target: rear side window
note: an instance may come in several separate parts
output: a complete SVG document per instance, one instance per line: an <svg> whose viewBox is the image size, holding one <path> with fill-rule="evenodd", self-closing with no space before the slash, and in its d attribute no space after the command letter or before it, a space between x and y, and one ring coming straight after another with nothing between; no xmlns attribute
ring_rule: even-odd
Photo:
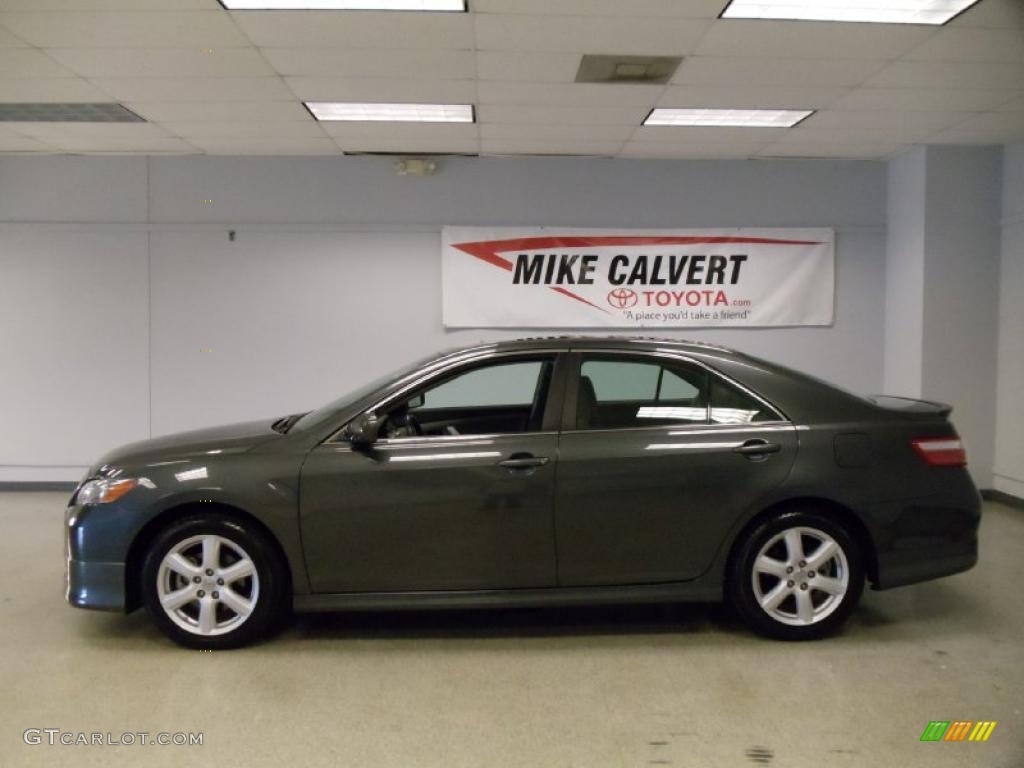
<svg viewBox="0 0 1024 768"><path fill-rule="evenodd" d="M775 411L733 385L716 377L711 382L710 390L711 398L710 419L712 424L743 424L777 420L781 418Z"/></svg>
<svg viewBox="0 0 1024 768"><path fill-rule="evenodd" d="M580 369L579 390L577 394L577 429L606 429L639 427L686 423L708 423L708 374L702 368L681 363L663 364L646 361L622 359L584 358Z"/></svg>

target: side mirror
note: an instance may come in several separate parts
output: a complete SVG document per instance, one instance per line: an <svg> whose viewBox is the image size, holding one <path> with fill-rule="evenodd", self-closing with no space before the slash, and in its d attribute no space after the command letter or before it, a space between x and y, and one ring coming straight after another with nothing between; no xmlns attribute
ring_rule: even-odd
<svg viewBox="0 0 1024 768"><path fill-rule="evenodd" d="M362 414L354 419L348 426L346 430L346 435L353 448L357 450L367 449L377 441L383 422L373 411Z"/></svg>

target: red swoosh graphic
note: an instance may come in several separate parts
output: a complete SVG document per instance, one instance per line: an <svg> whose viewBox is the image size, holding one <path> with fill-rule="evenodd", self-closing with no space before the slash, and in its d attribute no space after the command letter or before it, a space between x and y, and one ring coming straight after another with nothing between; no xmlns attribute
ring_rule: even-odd
<svg viewBox="0 0 1024 768"><path fill-rule="evenodd" d="M573 248L618 245L679 245L702 244L768 244L791 245L818 245L820 241L793 240L768 238L728 236L545 236L459 243L452 246L474 257L505 270L514 271L513 263L499 254L506 251L540 250L555 248ZM560 293L608 314L607 310L560 286L548 286L550 290Z"/></svg>

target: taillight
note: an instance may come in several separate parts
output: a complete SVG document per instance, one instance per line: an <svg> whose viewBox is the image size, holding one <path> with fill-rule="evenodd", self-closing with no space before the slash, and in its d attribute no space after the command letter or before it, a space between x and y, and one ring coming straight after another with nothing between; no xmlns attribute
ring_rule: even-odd
<svg viewBox="0 0 1024 768"><path fill-rule="evenodd" d="M940 438L918 438L911 441L912 446L916 453L920 456L931 466L964 466L967 462L966 452L960 437L942 437Z"/></svg>

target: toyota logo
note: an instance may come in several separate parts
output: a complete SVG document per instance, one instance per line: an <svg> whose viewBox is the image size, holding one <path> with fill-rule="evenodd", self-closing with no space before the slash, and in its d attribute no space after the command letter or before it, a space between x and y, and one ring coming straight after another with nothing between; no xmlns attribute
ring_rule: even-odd
<svg viewBox="0 0 1024 768"><path fill-rule="evenodd" d="M630 289L624 288L619 288L609 292L607 298L608 303L613 307L619 309L626 309L635 306L638 301L638 296L636 292Z"/></svg>

